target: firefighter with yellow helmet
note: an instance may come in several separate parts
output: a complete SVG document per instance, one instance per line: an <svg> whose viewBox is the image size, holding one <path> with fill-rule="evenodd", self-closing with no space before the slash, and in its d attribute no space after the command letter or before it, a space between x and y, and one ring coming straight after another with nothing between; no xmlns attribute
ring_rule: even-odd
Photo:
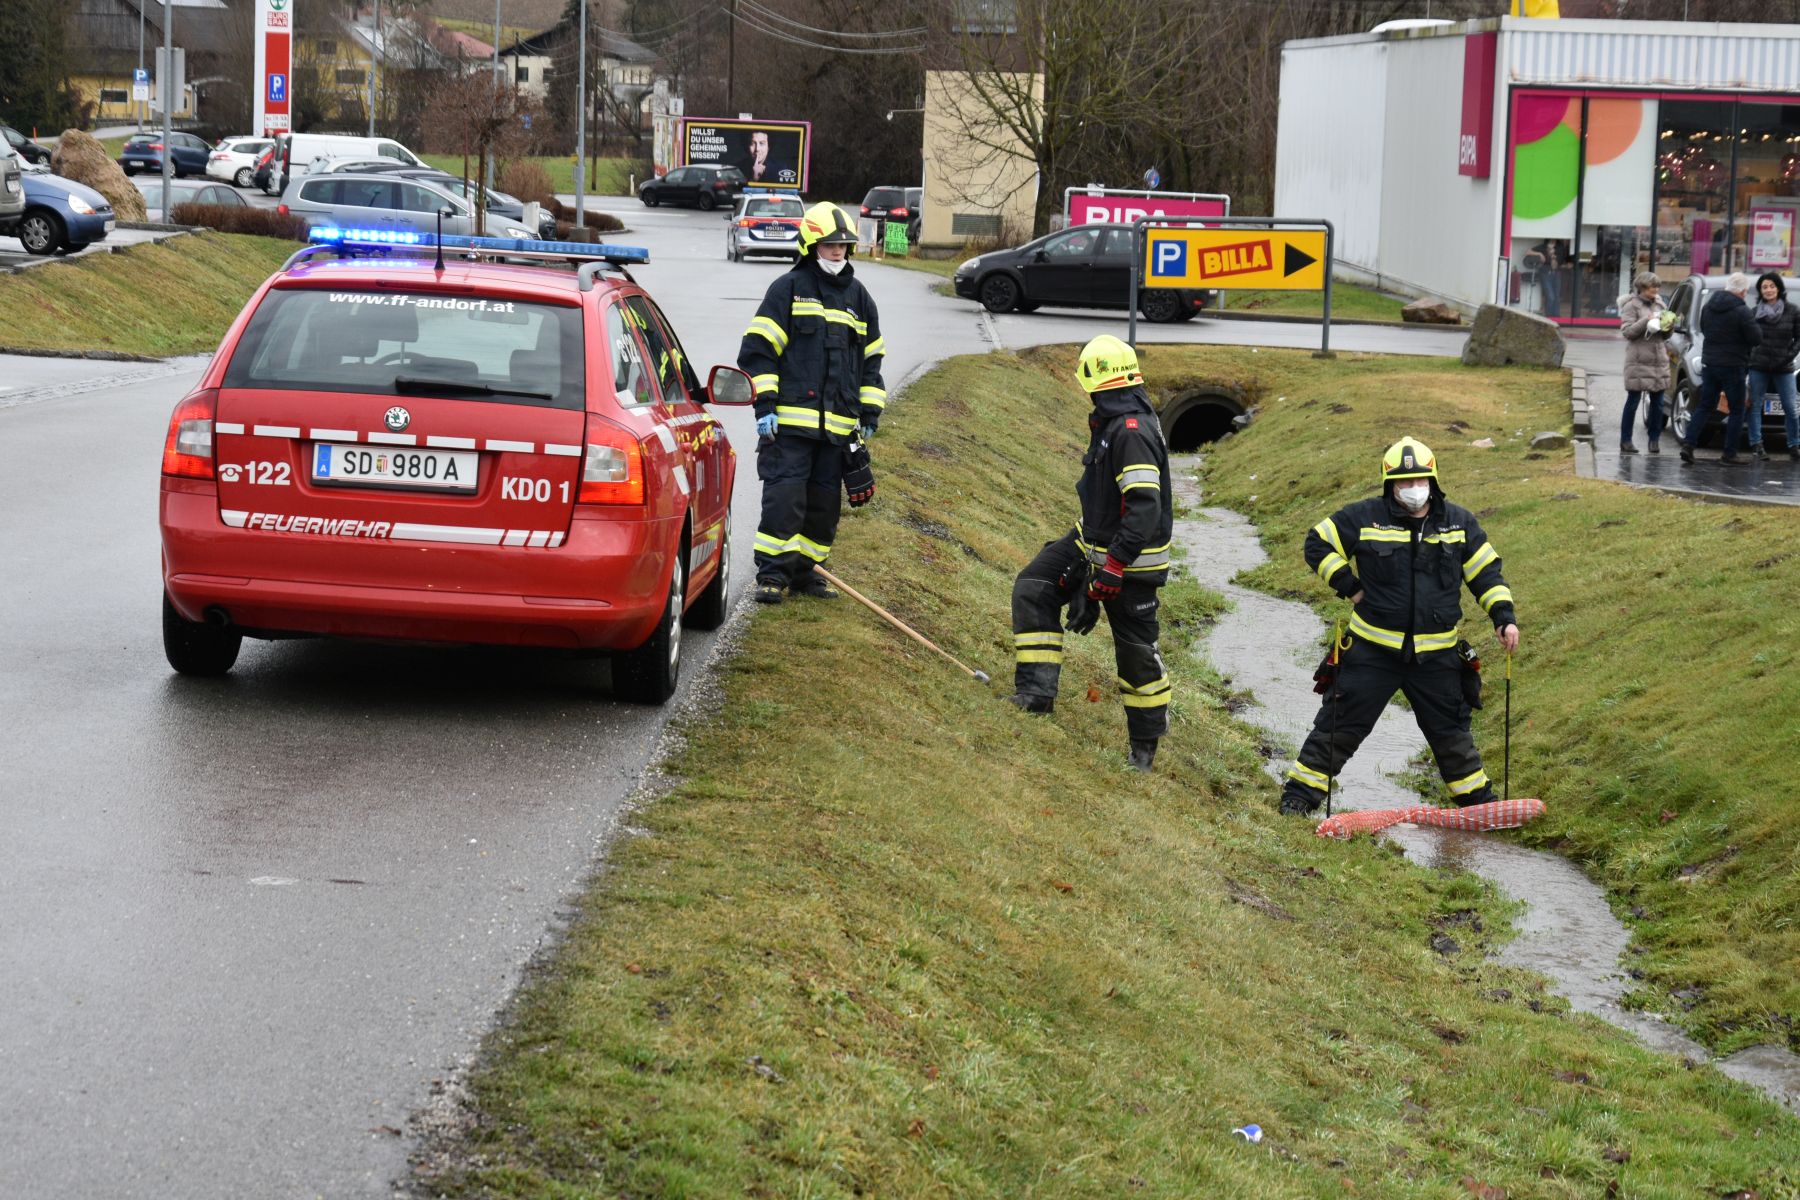
<svg viewBox="0 0 1800 1200"><path fill-rule="evenodd" d="M1501 646L1510 654L1520 641L1512 594L1503 577L1500 556L1471 512L1445 499L1432 450L1408 436L1387 449L1382 460L1383 494L1348 505L1315 525L1305 540L1304 559L1336 593L1353 603L1348 648L1342 651L1335 678L1322 677L1326 698L1284 784L1279 808L1283 814L1310 814L1326 799L1330 784L1363 741L1396 691L1404 692L1452 799L1461 807L1495 799L1470 730L1471 707L1479 706L1479 677L1470 669L1471 651L1458 637L1462 587L1466 586L1489 617Z"/></svg>
<svg viewBox="0 0 1800 1200"><path fill-rule="evenodd" d="M838 595L812 568L827 561L839 521L847 455L855 466L849 478L853 506L867 501L875 491L863 444L875 433L887 398L881 370L885 349L875 303L847 261L856 241L852 219L835 204L819 203L806 210L799 229L800 258L792 269L774 280L743 336L737 363L754 379L758 436L757 471L763 485L762 514L754 544L757 582L753 596L760 603L779 603L788 592L829 599Z"/></svg>
<svg viewBox="0 0 1800 1200"><path fill-rule="evenodd" d="M1015 650L1015 691L1008 700L1028 713L1051 714L1058 689L1065 630L1085 635L1094 627L1103 607L1113 632L1119 694L1126 709L1129 766L1150 771L1160 739L1167 734L1170 685L1158 648L1158 590L1168 579L1173 509L1166 440L1147 395L1135 350L1115 336L1101 335L1087 343L1080 355L1075 376L1091 400L1090 437L1079 482L1080 516L1071 532L1045 546L1017 577L1011 598Z"/></svg>

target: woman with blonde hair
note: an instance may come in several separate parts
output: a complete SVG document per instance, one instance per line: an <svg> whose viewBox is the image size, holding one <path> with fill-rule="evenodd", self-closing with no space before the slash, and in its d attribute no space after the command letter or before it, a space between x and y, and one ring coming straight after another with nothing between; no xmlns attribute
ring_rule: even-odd
<svg viewBox="0 0 1800 1200"><path fill-rule="evenodd" d="M1660 278L1646 270L1633 279L1633 293L1619 300L1621 333L1625 341L1624 374L1626 400L1621 428L1620 454L1639 453L1633 441L1633 424L1641 398L1647 404L1646 421L1649 453L1660 453L1659 439L1665 423L1665 394L1670 384L1671 370L1666 343L1676 315L1660 300Z"/></svg>

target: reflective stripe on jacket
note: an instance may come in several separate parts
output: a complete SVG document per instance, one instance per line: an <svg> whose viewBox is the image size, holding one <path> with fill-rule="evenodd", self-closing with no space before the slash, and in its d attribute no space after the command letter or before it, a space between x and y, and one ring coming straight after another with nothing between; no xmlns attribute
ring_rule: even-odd
<svg viewBox="0 0 1800 1200"><path fill-rule="evenodd" d="M1077 485L1082 515L1077 524L1077 544L1089 561L1098 567L1111 557L1124 566L1126 579L1156 585L1167 582L1173 521L1173 506L1166 447L1160 424L1142 386L1093 392L1094 411L1090 418L1090 444L1083 458L1084 471Z"/></svg>
<svg viewBox="0 0 1800 1200"><path fill-rule="evenodd" d="M1471 512L1447 501L1434 486L1432 506L1424 519L1413 519L1385 494L1349 505L1317 524L1306 536L1305 562L1345 599L1363 591L1350 621L1351 634L1395 652L1421 654L1454 649L1461 612L1460 588L1466 586L1497 629L1516 621L1512 594L1502 575L1500 557Z"/></svg>
<svg viewBox="0 0 1800 1200"><path fill-rule="evenodd" d="M885 348L874 301L848 265L836 276L826 275L809 256L773 282L743 335L737 364L751 375L756 390L756 416L776 415L779 431L839 443L847 442L860 425L878 426L887 395L881 372Z"/></svg>

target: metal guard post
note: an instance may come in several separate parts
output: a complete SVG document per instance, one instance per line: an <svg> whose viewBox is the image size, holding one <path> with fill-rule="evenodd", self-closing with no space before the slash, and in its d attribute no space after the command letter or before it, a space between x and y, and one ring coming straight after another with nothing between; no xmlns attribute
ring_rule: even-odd
<svg viewBox="0 0 1800 1200"><path fill-rule="evenodd" d="M1321 218L1194 217L1182 216L1144 216L1132 221L1133 248L1128 299L1128 342L1136 349L1137 300L1146 230L1153 226L1159 227L1199 225L1204 228L1246 228L1275 230L1289 228L1323 228L1326 234L1321 345L1314 357L1334 358L1329 346L1333 270L1335 259L1335 231L1331 221Z"/></svg>

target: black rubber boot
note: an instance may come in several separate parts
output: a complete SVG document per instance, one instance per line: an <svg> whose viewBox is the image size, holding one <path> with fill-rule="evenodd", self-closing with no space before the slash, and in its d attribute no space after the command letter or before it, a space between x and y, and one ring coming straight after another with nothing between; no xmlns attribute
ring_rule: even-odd
<svg viewBox="0 0 1800 1200"><path fill-rule="evenodd" d="M1054 698L1019 692L1006 697L1007 701L1027 713L1043 715L1052 713L1054 709Z"/></svg>
<svg viewBox="0 0 1800 1200"><path fill-rule="evenodd" d="M791 590L796 594L824 600L833 600L839 598L840 593L821 576L813 572L809 572L792 586Z"/></svg>
<svg viewBox="0 0 1800 1200"><path fill-rule="evenodd" d="M754 600L760 604L774 605L783 602L785 595L785 590L779 583L765 582L759 582L754 589L753 596Z"/></svg>
<svg viewBox="0 0 1800 1200"><path fill-rule="evenodd" d="M1461 808L1494 802L1499 799L1490 787L1484 787L1463 797L1454 798L1456 806Z"/></svg>
<svg viewBox="0 0 1800 1200"><path fill-rule="evenodd" d="M1150 772L1152 768L1158 745L1158 739L1131 739L1127 763L1132 769L1142 772Z"/></svg>
<svg viewBox="0 0 1800 1200"><path fill-rule="evenodd" d="M1291 785L1284 788L1280 796L1279 811L1281 815L1296 815L1305 816L1314 813L1320 806L1322 799L1317 797L1317 793L1298 785Z"/></svg>

